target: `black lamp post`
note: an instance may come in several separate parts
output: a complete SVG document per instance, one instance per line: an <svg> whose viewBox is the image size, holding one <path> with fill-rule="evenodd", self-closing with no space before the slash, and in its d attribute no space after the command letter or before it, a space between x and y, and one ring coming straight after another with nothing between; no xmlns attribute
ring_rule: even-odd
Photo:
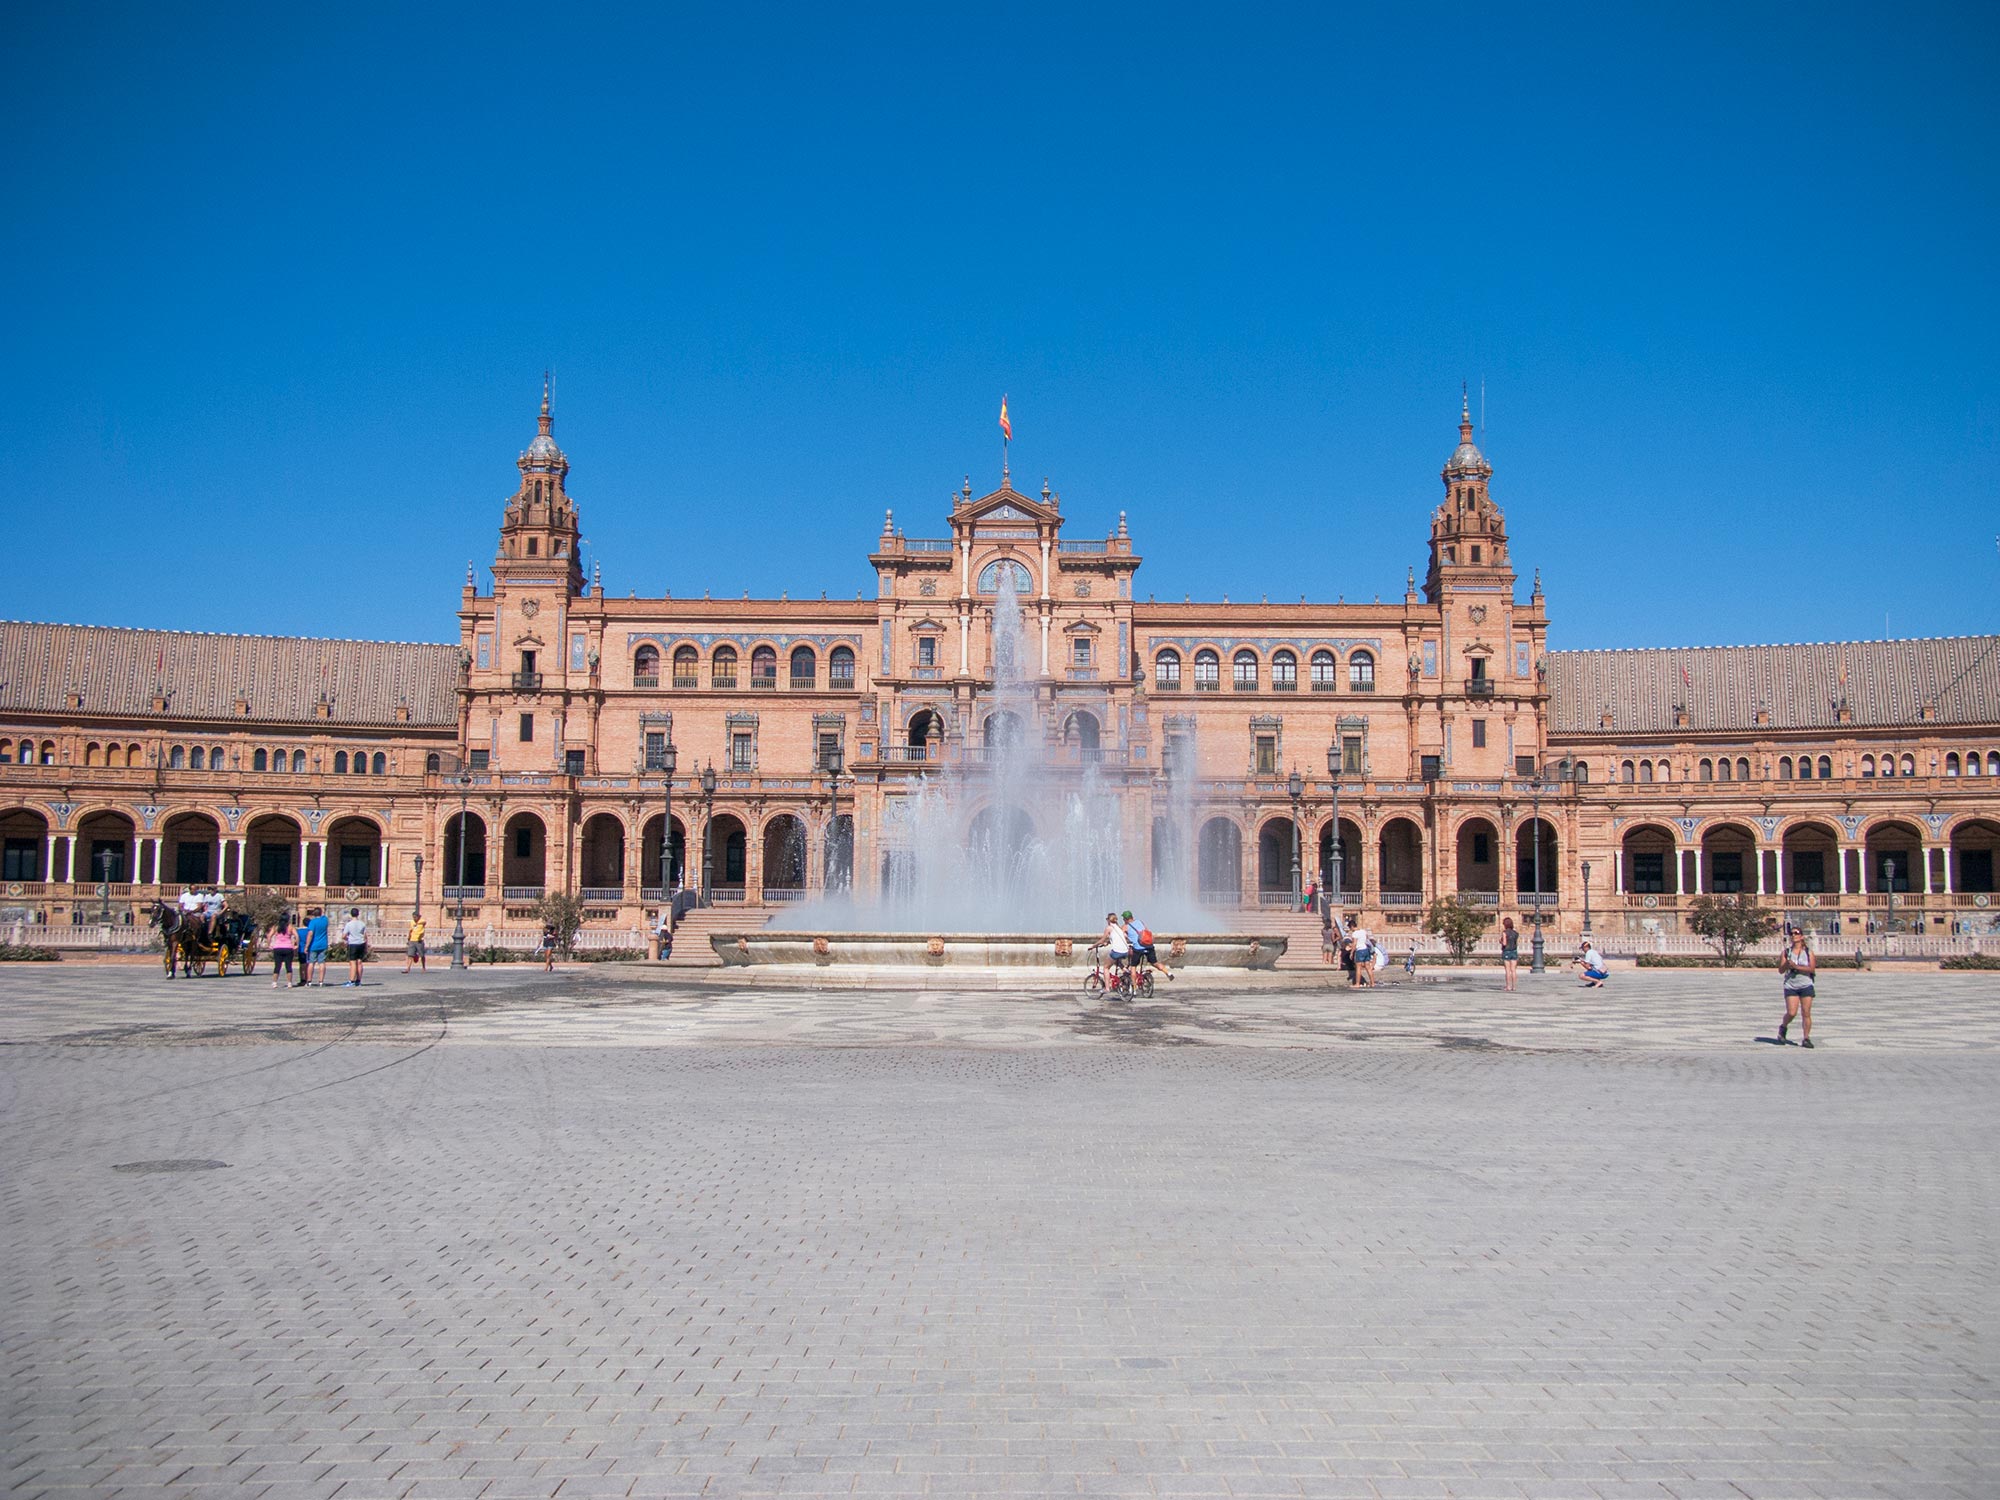
<svg viewBox="0 0 2000 1500"><path fill-rule="evenodd" d="M1545 948L1543 926L1540 851L1542 841L1539 803L1545 772L1544 767L1538 766L1531 784L1531 825L1534 909L1532 917L1531 956L1531 974L1545 973Z"/></svg>
<svg viewBox="0 0 2000 1500"><path fill-rule="evenodd" d="M422 879L424 864L424 857L420 851L414 858L415 880L415 891L414 908L420 915L422 908Z"/></svg>
<svg viewBox="0 0 2000 1500"><path fill-rule="evenodd" d="M1592 929L1590 902L1590 887L1591 865L1589 860L1583 860L1581 864L1584 901L1582 923L1582 931L1588 935Z"/></svg>
<svg viewBox="0 0 2000 1500"><path fill-rule="evenodd" d="M704 813L703 861L701 895L702 906L706 907L711 903L712 871L712 808L718 779L712 763L705 763L699 777Z"/></svg>
<svg viewBox="0 0 2000 1500"><path fill-rule="evenodd" d="M1300 908L1302 899L1301 876L1301 802L1304 786L1300 773L1295 768L1289 775L1287 784L1292 810L1291 904L1294 911Z"/></svg>
<svg viewBox="0 0 2000 1500"><path fill-rule="evenodd" d="M1344 912L1343 850L1339 816L1340 774L1343 768L1340 742L1337 736L1328 746L1327 761L1332 807L1332 894L1336 904L1335 909Z"/></svg>
<svg viewBox="0 0 2000 1500"><path fill-rule="evenodd" d="M837 789L838 781L844 767L844 751L838 742L828 745L824 753L823 762L829 785L829 809L827 875L833 876L839 868L837 854L839 846Z"/></svg>
<svg viewBox="0 0 2000 1500"><path fill-rule="evenodd" d="M671 914L672 887L672 798L674 777L677 767L677 749L669 739L659 753L656 768L664 772L664 814L662 842L661 897L663 903Z"/></svg>
<svg viewBox="0 0 2000 1500"><path fill-rule="evenodd" d="M1892 934L1895 930L1895 891L1896 865L1893 857L1885 857L1883 864L1883 876L1887 894L1887 913L1885 931Z"/></svg>
<svg viewBox="0 0 2000 1500"><path fill-rule="evenodd" d="M461 790L461 811L458 831L459 843L457 866L457 898L456 921L453 936L453 949L450 968L454 970L466 969L464 954L465 930L466 847L468 830L468 798L471 779L469 772L462 770L455 778Z"/></svg>

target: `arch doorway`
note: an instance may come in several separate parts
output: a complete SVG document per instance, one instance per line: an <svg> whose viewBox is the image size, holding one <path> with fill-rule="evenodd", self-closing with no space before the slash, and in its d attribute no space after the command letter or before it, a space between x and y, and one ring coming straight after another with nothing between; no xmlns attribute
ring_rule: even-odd
<svg viewBox="0 0 2000 1500"><path fill-rule="evenodd" d="M580 832L578 884L587 900L594 894L608 894L614 899L623 896L625 827L619 818L609 813L597 813L586 819Z"/></svg>
<svg viewBox="0 0 2000 1500"><path fill-rule="evenodd" d="M1480 817L1471 817L1462 822L1457 833L1455 856L1456 887L1459 892L1479 896L1498 897L1500 868L1497 830L1491 821Z"/></svg>
<svg viewBox="0 0 2000 1500"><path fill-rule="evenodd" d="M183 813L169 819L163 831L164 867L171 872L171 882L183 885L207 884L219 879L219 828L216 822L205 814Z"/></svg>
<svg viewBox="0 0 2000 1500"><path fill-rule="evenodd" d="M1547 820L1531 817L1523 821L1516 834L1516 858L1515 881L1517 903L1534 908L1538 889L1546 905L1560 890L1559 844L1554 826Z"/></svg>
<svg viewBox="0 0 2000 1500"><path fill-rule="evenodd" d="M1718 824L1704 830L1702 841L1702 889L1707 894L1738 895L1755 891L1759 883L1755 866L1757 854L1755 837L1748 828L1733 824Z"/></svg>
<svg viewBox="0 0 2000 1500"><path fill-rule="evenodd" d="M709 880L713 889L725 893L725 898L742 899L747 880L747 833L743 822L734 814L722 813L714 816L710 830L711 843Z"/></svg>
<svg viewBox="0 0 2000 1500"><path fill-rule="evenodd" d="M299 858L302 836L300 826L288 816L271 815L255 818L247 828L247 867L244 883L266 886L289 887L300 883L301 868Z"/></svg>
<svg viewBox="0 0 2000 1500"><path fill-rule="evenodd" d="M2000 864L2000 822L1976 818L1961 823L1952 830L1950 844L1950 872L1953 891L1969 896L1993 894L1995 890L1996 864ZM1985 910L1992 910L1994 903L1989 903Z"/></svg>
<svg viewBox="0 0 2000 1500"><path fill-rule="evenodd" d="M1380 890L1386 905L1390 896L1421 898L1423 887L1423 851L1421 829L1410 819L1399 817L1390 820L1382 829L1379 839ZM1407 899L1394 904L1414 904Z"/></svg>
<svg viewBox="0 0 2000 1500"><path fill-rule="evenodd" d="M520 812L508 819L504 826L501 859L503 894L512 899L539 899L546 887L546 830L542 818L531 812Z"/></svg>
<svg viewBox="0 0 2000 1500"><path fill-rule="evenodd" d="M446 897L451 899L463 888L475 896L482 891L486 881L486 832L484 822L477 813L454 814L447 820L442 852L442 873Z"/></svg>
<svg viewBox="0 0 2000 1500"><path fill-rule="evenodd" d="M1292 886L1294 825L1289 819L1271 818L1260 827L1258 835L1258 888L1260 899L1282 896L1289 898Z"/></svg>
<svg viewBox="0 0 2000 1500"><path fill-rule="evenodd" d="M1643 825L1626 833L1620 844L1622 890L1633 895L1677 895L1680 887L1675 838L1668 830L1655 825Z"/></svg>
<svg viewBox="0 0 2000 1500"><path fill-rule="evenodd" d="M687 884L687 830L679 814L674 817L671 838L668 883L664 888L661 883L661 841L665 814L655 814L646 820L642 834L640 858L640 880L642 891L655 893L643 898L650 900L661 899L660 892Z"/></svg>
<svg viewBox="0 0 2000 1500"><path fill-rule="evenodd" d="M1318 848L1318 876L1328 891L1334 890L1337 879L1341 899L1350 902L1359 898L1363 883L1361 835L1358 826L1345 818L1339 820L1339 858L1336 863L1335 829L1331 820L1320 828Z"/></svg>
<svg viewBox="0 0 2000 1500"><path fill-rule="evenodd" d="M44 852L47 847L48 825L44 815L25 809L16 809L0 814L0 875L9 883L37 882L44 879Z"/></svg>
<svg viewBox="0 0 2000 1500"><path fill-rule="evenodd" d="M763 835L763 889L767 898L802 892L806 883L807 857L805 824L797 815L783 813L775 816L766 823Z"/></svg>
<svg viewBox="0 0 2000 1500"><path fill-rule="evenodd" d="M919 760L932 760L938 757L944 739L945 729L943 717L933 710L925 709L917 712L909 721L907 732L907 747L912 753L909 758Z"/></svg>
<svg viewBox="0 0 2000 1500"><path fill-rule="evenodd" d="M1240 830L1228 819L1216 817L1203 824L1198 839L1198 885L1200 901L1212 905L1240 905L1242 900L1242 838Z"/></svg>
<svg viewBox="0 0 2000 1500"><path fill-rule="evenodd" d="M92 814L81 820L78 829L78 841L74 879L118 884L134 881L136 866L135 847L136 829L132 819L120 813L106 811Z"/></svg>
<svg viewBox="0 0 2000 1500"><path fill-rule="evenodd" d="M329 828L327 839L327 858L333 863L330 877L323 879L322 884L345 887L374 887L380 884L381 860L381 831L372 820L358 817L337 819Z"/></svg>

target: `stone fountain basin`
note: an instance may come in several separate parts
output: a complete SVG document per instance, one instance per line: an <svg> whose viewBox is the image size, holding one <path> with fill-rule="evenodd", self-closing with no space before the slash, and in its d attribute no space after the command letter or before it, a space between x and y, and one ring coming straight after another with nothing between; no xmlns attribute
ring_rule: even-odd
<svg viewBox="0 0 2000 1500"><path fill-rule="evenodd" d="M1086 972L1093 962L1087 947L1097 936L1047 933L950 933L786 931L757 929L710 934L711 945L725 967L754 967L759 965L1033 969ZM1285 936L1203 932L1157 943L1162 963L1172 969L1270 970L1287 947Z"/></svg>

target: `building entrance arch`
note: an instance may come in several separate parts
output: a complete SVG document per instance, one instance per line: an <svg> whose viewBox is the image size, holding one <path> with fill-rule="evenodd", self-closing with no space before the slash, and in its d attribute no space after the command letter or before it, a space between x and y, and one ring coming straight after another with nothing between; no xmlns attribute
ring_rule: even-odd
<svg viewBox="0 0 2000 1500"><path fill-rule="evenodd" d="M169 873L171 882L183 885L203 885L218 881L220 873L219 844L220 835L219 826L213 818L201 813L181 813L169 818L162 832L163 868Z"/></svg>
<svg viewBox="0 0 2000 1500"><path fill-rule="evenodd" d="M1708 894L1723 895L1754 894L1759 883L1755 863L1758 856L1755 835L1749 828L1733 823L1717 823L1703 830L1701 845L1701 891Z"/></svg>
<svg viewBox="0 0 2000 1500"><path fill-rule="evenodd" d="M1214 817L1203 823L1198 837L1197 872L1199 897L1202 902L1213 905L1240 905L1242 900L1242 835L1236 824L1227 818Z"/></svg>
<svg viewBox="0 0 2000 1500"><path fill-rule="evenodd" d="M442 850L442 880L449 894L463 887L477 894L485 886L487 856L485 823L479 814L468 812L462 815L455 812L447 819ZM463 862L461 866L461 833L463 833Z"/></svg>
<svg viewBox="0 0 2000 1500"><path fill-rule="evenodd" d="M1497 896L1500 888L1500 859L1498 830L1494 823L1485 817L1475 816L1463 820L1457 831L1455 853L1455 881L1456 891L1477 897Z"/></svg>
<svg viewBox="0 0 2000 1500"><path fill-rule="evenodd" d="M263 815L252 820L246 830L246 866L243 883L265 886L288 887L301 884L300 850L303 846L303 833L299 824L287 815Z"/></svg>
<svg viewBox="0 0 2000 1500"><path fill-rule="evenodd" d="M625 832L622 820L612 813L596 813L585 819L580 832L578 886L583 891L622 894L625 868Z"/></svg>
<svg viewBox="0 0 2000 1500"><path fill-rule="evenodd" d="M136 826L132 818L120 812L106 810L90 814L79 821L73 879L81 881L118 884L136 880Z"/></svg>
<svg viewBox="0 0 2000 1500"><path fill-rule="evenodd" d="M5 886L43 881L46 877L46 852L49 829L46 817L30 809L16 808L0 814L0 879L4 879L5 885L0 885L0 893L4 893Z"/></svg>
<svg viewBox="0 0 2000 1500"><path fill-rule="evenodd" d="M503 826L501 858L503 896L509 899L539 899L546 889L547 851L546 826L538 813L523 811L510 815Z"/></svg>
<svg viewBox="0 0 2000 1500"><path fill-rule="evenodd" d="M802 892L806 884L807 860L807 836L804 821L794 813L780 813L768 820L763 830L763 870L762 887L767 897L780 893Z"/></svg>
<svg viewBox="0 0 2000 1500"><path fill-rule="evenodd" d="M1996 894L1996 864L2000 864L2000 821L1974 817L1952 828L1949 849L1949 870L1953 891L1963 896L1972 897ZM2000 916L2000 902L1988 902L1983 909Z"/></svg>
<svg viewBox="0 0 2000 1500"><path fill-rule="evenodd" d="M1680 889L1678 846L1672 831L1658 825L1643 824L1626 832L1620 842L1621 887L1624 892L1642 897L1649 895L1676 896Z"/></svg>
<svg viewBox="0 0 2000 1500"><path fill-rule="evenodd" d="M1378 838L1379 889L1383 896L1421 896L1423 889L1423 842L1421 829L1410 818L1397 816L1385 823Z"/></svg>
<svg viewBox="0 0 2000 1500"><path fill-rule="evenodd" d="M381 882L382 864L381 832L374 820L358 817L346 817L335 820L329 827L327 838L327 857L332 863L330 874L321 881L325 885L343 887L377 887Z"/></svg>

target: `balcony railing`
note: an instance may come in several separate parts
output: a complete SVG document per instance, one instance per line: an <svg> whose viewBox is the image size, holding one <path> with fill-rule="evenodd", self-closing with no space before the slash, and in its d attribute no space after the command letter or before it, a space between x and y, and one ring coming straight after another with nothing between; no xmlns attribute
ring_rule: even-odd
<svg viewBox="0 0 2000 1500"><path fill-rule="evenodd" d="M852 673L831 673L829 679L829 690L839 692L855 690L856 678Z"/></svg>
<svg viewBox="0 0 2000 1500"><path fill-rule="evenodd" d="M1271 685L1272 691L1281 692L1297 692L1297 679L1274 679Z"/></svg>
<svg viewBox="0 0 2000 1500"><path fill-rule="evenodd" d="M752 690L775 691L777 684L776 674L758 674L753 672L750 678L750 685Z"/></svg>
<svg viewBox="0 0 2000 1500"><path fill-rule="evenodd" d="M1194 682L1194 691L1199 692L1220 692L1220 680L1205 680L1197 677Z"/></svg>
<svg viewBox="0 0 2000 1500"><path fill-rule="evenodd" d="M764 901L778 904L802 902L808 897L804 888L771 887L767 886L763 891Z"/></svg>
<svg viewBox="0 0 2000 1500"><path fill-rule="evenodd" d="M1494 692L1494 683L1491 679L1476 678L1468 680L1465 684L1465 692L1468 697L1492 697Z"/></svg>
<svg viewBox="0 0 2000 1500"><path fill-rule="evenodd" d="M624 893L622 887L580 887L579 892L579 899L586 904L614 904L622 901Z"/></svg>
<svg viewBox="0 0 2000 1500"><path fill-rule="evenodd" d="M658 689L660 682L659 674L643 674L635 673L633 679L633 687L644 689Z"/></svg>
<svg viewBox="0 0 2000 1500"><path fill-rule="evenodd" d="M1423 905L1424 897L1421 891L1385 891L1379 893L1379 904L1384 907L1415 907Z"/></svg>
<svg viewBox="0 0 2000 1500"><path fill-rule="evenodd" d="M517 692L532 692L539 691L543 684L543 674L537 671L519 671L512 675L513 690Z"/></svg>
<svg viewBox="0 0 2000 1500"><path fill-rule="evenodd" d="M746 899L746 887L718 885L711 888L710 896L713 902L717 904L743 903Z"/></svg>
<svg viewBox="0 0 2000 1500"><path fill-rule="evenodd" d="M672 684L675 690L696 690L699 686L699 679L698 674L682 674L676 673L672 679Z"/></svg>
<svg viewBox="0 0 2000 1500"><path fill-rule="evenodd" d="M738 685L738 678L736 672L715 672L711 678L711 688L717 690L735 690Z"/></svg>
<svg viewBox="0 0 2000 1500"><path fill-rule="evenodd" d="M515 901L539 901L545 893L545 887L541 885L516 885L502 887L502 900Z"/></svg>
<svg viewBox="0 0 2000 1500"><path fill-rule="evenodd" d="M468 901L478 901L484 897L484 885L447 885L442 888L441 899L447 902Z"/></svg>
<svg viewBox="0 0 2000 1500"><path fill-rule="evenodd" d="M955 545L951 539L917 539L901 538L900 542L903 550L907 552L924 553L950 553Z"/></svg>
<svg viewBox="0 0 2000 1500"><path fill-rule="evenodd" d="M795 692L809 692L815 690L817 681L816 675L803 675L793 674L789 680L790 689Z"/></svg>

